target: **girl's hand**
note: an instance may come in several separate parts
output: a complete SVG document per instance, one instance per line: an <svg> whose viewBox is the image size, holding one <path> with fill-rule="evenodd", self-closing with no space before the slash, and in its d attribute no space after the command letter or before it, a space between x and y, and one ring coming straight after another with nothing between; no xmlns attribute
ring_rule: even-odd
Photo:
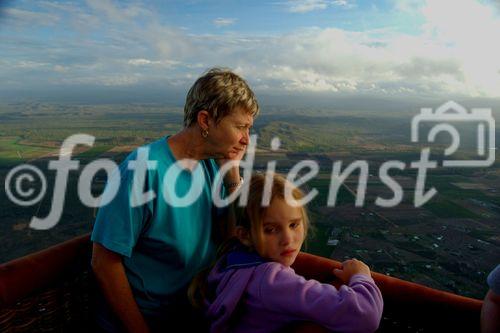
<svg viewBox="0 0 500 333"><path fill-rule="evenodd" d="M342 263L342 269L334 269L333 274L345 283L349 283L351 277L356 274L362 274L370 276L370 270L368 266L363 262L356 259L348 260Z"/></svg>

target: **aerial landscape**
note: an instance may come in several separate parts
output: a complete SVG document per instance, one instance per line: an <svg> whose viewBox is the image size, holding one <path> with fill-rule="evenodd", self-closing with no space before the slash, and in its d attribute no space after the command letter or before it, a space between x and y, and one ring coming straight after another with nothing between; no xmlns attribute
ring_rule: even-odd
<svg viewBox="0 0 500 333"><path fill-rule="evenodd" d="M265 170L268 161L276 161L278 171L286 174L294 165L303 160L315 160L319 166L319 174L303 186L306 191L317 189L319 193L308 206L314 227L304 251L341 261L353 257L365 261L375 271L462 295L479 298L486 292L484 281L492 261L498 261L500 250L500 195L500 170L498 162L488 168L438 168L428 171L427 187L436 187L438 194L421 207L415 208L413 204L416 170L408 168L390 173L403 189L404 195L400 204L389 209L375 205L376 196L390 198L392 193L378 176L378 170L383 161L399 160L407 164L418 159L420 145L410 141L410 120L419 110L407 110L403 112L373 112L317 108L309 110L298 107L264 106L252 129L258 138L254 170ZM87 207L78 200L77 185L79 174L85 165L100 158L109 158L119 163L130 152L137 147L178 130L182 121L182 108L160 105L135 104L117 105L79 105L36 103L3 104L0 109L0 180L4 183L6 175L14 166L27 162L40 168L46 176L49 190L39 203L28 207L18 207L6 197L5 191L0 192L0 198L4 208L0 213L2 242L0 262L5 262L91 231L96 209ZM46 217L51 207L54 172L47 168L47 161L57 159L62 140L75 133L95 135L96 141L92 147L79 146L72 158L81 162L79 170L70 172L63 214L58 224L50 230L34 230L29 227L31 217ZM342 160L343 168L357 160L366 160L370 167L365 203L361 208L354 205L358 179L356 172L348 177L339 191L335 207L326 206L333 163ZM104 190L106 175L103 171L94 176L92 190L96 196ZM275 152L269 148L272 137L279 137L282 145ZM434 143L438 153L445 144Z"/></svg>

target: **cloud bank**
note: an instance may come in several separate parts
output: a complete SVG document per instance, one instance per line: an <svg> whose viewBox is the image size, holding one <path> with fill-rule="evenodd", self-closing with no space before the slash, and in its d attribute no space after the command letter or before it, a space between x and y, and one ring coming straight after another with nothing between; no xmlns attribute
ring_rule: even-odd
<svg viewBox="0 0 500 333"><path fill-rule="evenodd" d="M5 8L2 29L3 49L0 64L0 78L7 88L18 89L51 86L76 86L80 85L130 87L140 84L147 85L189 86L195 78L207 68L217 65L233 68L251 82L256 91L274 93L327 93L340 95L367 94L379 96L441 97L452 96L500 98L500 45L496 42L500 24L498 9L492 4L466 0L458 2L449 0L412 3L400 3L393 8L398 11L413 11L422 17L423 22L417 33L406 33L389 26L379 29L354 31L335 27L316 27L306 26L271 34L259 33L210 33L194 32L169 24L154 10L142 4L123 5L115 2L88 0L85 4L40 2L37 10ZM343 1L304 0L287 3L289 12L300 13L324 9L328 6L344 6L349 3ZM42 25L47 29L55 29L54 24L65 27L49 39L40 34L30 34L35 17L36 24ZM218 27L238 26L240 18L223 18L211 19L207 18L207 22Z"/></svg>

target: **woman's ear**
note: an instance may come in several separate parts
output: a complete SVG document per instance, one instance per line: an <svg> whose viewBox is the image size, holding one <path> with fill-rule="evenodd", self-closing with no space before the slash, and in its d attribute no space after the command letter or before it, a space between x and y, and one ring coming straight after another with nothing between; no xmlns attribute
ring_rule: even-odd
<svg viewBox="0 0 500 333"><path fill-rule="evenodd" d="M198 112L197 117L197 122L201 129L202 130L209 130L209 125L210 115L207 110L202 110Z"/></svg>
<svg viewBox="0 0 500 333"><path fill-rule="evenodd" d="M248 247L252 247L253 245L249 231L245 228L241 226L237 226L235 229L235 234L236 236L242 244Z"/></svg>

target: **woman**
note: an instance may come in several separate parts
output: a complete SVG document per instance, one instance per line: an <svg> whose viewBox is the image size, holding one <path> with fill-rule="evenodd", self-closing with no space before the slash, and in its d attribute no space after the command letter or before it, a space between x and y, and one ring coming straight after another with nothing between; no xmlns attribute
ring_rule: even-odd
<svg viewBox="0 0 500 333"><path fill-rule="evenodd" d="M254 94L243 79L228 70L214 68L199 78L189 90L184 110L184 128L177 134L163 138L131 153L109 180L105 195L115 194L111 189L119 188L110 203L99 210L92 235L93 247L92 267L109 307L103 306L98 310L98 325L101 330L111 332L121 331L146 332L166 331L180 321L185 326L194 320L186 320L187 306L186 288L193 276L213 259L215 246L211 236L213 223L222 212L213 206L212 188L218 168L229 160L237 161L224 178L225 192L234 191L241 183L238 165L249 143L249 131L259 110Z"/></svg>

